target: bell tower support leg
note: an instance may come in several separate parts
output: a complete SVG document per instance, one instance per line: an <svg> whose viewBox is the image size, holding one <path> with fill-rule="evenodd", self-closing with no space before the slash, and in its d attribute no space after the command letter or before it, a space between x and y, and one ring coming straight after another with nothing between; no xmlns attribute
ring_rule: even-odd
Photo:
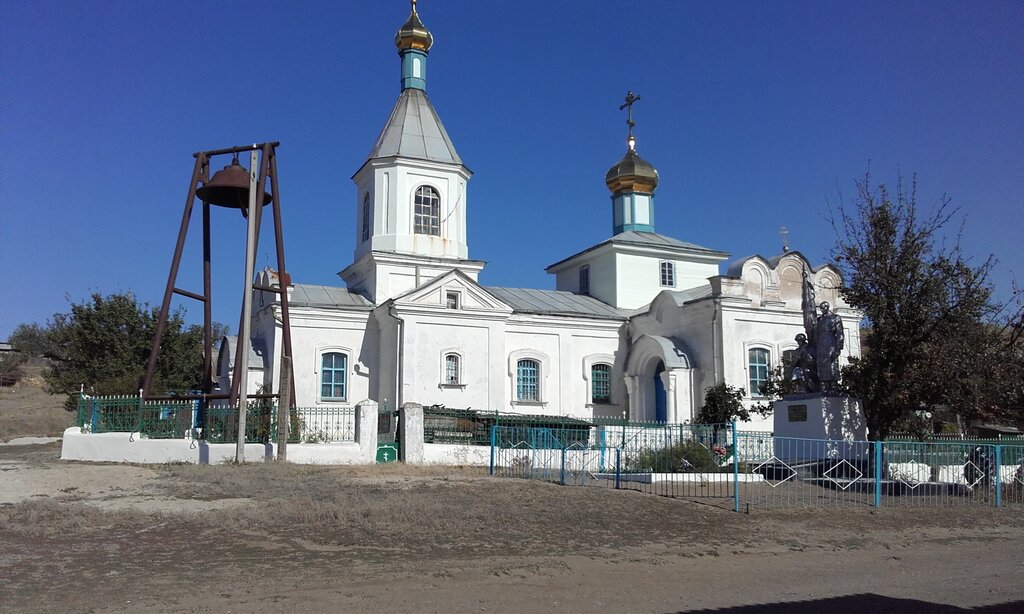
<svg viewBox="0 0 1024 614"><path fill-rule="evenodd" d="M204 394L212 393L213 377L212 350L214 341L212 337L212 306L211 302L212 292L211 269L211 242L210 209L209 203L203 202L203 294L205 298L204 307L204 327L203 331L204 339L204 357L203 380L200 385ZM205 399L203 403L205 409Z"/></svg>
<svg viewBox="0 0 1024 614"><path fill-rule="evenodd" d="M196 188L206 161L205 155L197 154L196 160L186 200L174 254L153 338L152 344L142 385L142 395L144 399L149 396L155 373L159 351L169 312L171 298L174 288L184 246L196 193Z"/></svg>
<svg viewBox="0 0 1024 614"><path fill-rule="evenodd" d="M270 154L270 175L275 238L280 286L280 300L282 320L282 340L283 350L281 355L291 360L281 362L283 368L290 368L294 361L293 357L289 310L288 287L290 283L290 277L286 271L284 247L276 159L276 148L268 147ZM288 381L290 385L289 396L291 408L296 406L295 382L294 374L289 373Z"/></svg>

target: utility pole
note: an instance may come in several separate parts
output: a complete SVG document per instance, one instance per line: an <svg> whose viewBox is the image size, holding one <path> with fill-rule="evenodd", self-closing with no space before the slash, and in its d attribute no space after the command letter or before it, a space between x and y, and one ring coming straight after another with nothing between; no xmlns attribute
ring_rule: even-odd
<svg viewBox="0 0 1024 614"><path fill-rule="evenodd" d="M290 423L291 381L292 358L288 356L281 356L281 371L279 389L279 397L277 423L278 446L277 455L277 461L287 461L287 444L289 436Z"/></svg>
<svg viewBox="0 0 1024 614"><path fill-rule="evenodd" d="M235 357L239 364L239 384L238 433L236 443L236 463L244 463L245 458L246 420L248 398L247 394L248 378L248 361L251 342L250 336L252 299L252 288L254 273L256 246L258 238L256 233L258 220L257 202L257 188L262 189L258 184L258 152L254 148L250 153L250 185L248 205L244 293L239 335L239 355Z"/></svg>

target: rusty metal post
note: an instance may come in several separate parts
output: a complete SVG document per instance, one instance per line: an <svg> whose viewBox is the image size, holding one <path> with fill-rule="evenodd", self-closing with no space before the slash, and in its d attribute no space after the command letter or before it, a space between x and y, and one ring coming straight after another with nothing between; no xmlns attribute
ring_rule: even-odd
<svg viewBox="0 0 1024 614"><path fill-rule="evenodd" d="M211 247L210 204L203 201L203 294L205 299L204 304L203 322L204 348L204 361L203 380L200 387L205 395L212 392L213 380L212 349L214 341L212 337L212 312Z"/></svg>
<svg viewBox="0 0 1024 614"><path fill-rule="evenodd" d="M282 343L283 347L282 358L287 357L289 371L293 356L289 309L288 288L290 284L290 276L287 272L285 261L281 211L276 160L276 143L267 148L270 156L270 177L275 237L279 276L280 299L282 322ZM289 373L289 395L291 404L293 407L296 401L294 377ZM284 369L284 364L282 360L282 369ZM280 393L285 392L279 388Z"/></svg>
<svg viewBox="0 0 1024 614"><path fill-rule="evenodd" d="M142 396L146 397L150 392L156 368L159 349L169 313L171 297L173 292L187 233L196 192L196 188L206 159L205 155L197 154L186 200L176 245L157 323L142 385Z"/></svg>

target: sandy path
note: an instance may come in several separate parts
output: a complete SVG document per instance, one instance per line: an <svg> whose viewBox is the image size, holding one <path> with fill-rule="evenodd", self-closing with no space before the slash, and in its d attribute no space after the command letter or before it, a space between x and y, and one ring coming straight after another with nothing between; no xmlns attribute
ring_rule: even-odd
<svg viewBox="0 0 1024 614"><path fill-rule="evenodd" d="M488 558L469 562L450 561L439 565L412 566L398 572L364 568L329 577L317 572L298 574L292 568L277 576L260 575L258 594L252 594L252 576L239 569L233 574L237 583L198 587L200 595L177 595L171 601L140 596L97 609L103 612L161 611L226 612L300 611L305 612L500 612L572 613L597 612L669 612L754 606L750 611L767 612L941 612L993 605L988 611L1024 612L1024 550L1020 538L989 541L958 541L948 544L934 542L892 549L878 547L836 552L761 547L750 551L699 557L650 553L648 549L621 552L611 557Z"/></svg>

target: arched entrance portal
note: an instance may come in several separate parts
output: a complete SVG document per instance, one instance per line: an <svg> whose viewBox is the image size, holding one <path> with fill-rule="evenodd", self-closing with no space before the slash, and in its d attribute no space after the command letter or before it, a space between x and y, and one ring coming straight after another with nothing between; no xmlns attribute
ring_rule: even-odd
<svg viewBox="0 0 1024 614"><path fill-rule="evenodd" d="M662 423L667 422L667 398L663 375L665 368L663 361L658 361L654 371L653 381L654 387L655 413L655 421Z"/></svg>
<svg viewBox="0 0 1024 614"><path fill-rule="evenodd" d="M632 341L625 367L625 381L629 399L629 419L638 421L679 422L691 420L693 415L692 383L694 375L691 363L682 343L676 339L644 334Z"/></svg>

